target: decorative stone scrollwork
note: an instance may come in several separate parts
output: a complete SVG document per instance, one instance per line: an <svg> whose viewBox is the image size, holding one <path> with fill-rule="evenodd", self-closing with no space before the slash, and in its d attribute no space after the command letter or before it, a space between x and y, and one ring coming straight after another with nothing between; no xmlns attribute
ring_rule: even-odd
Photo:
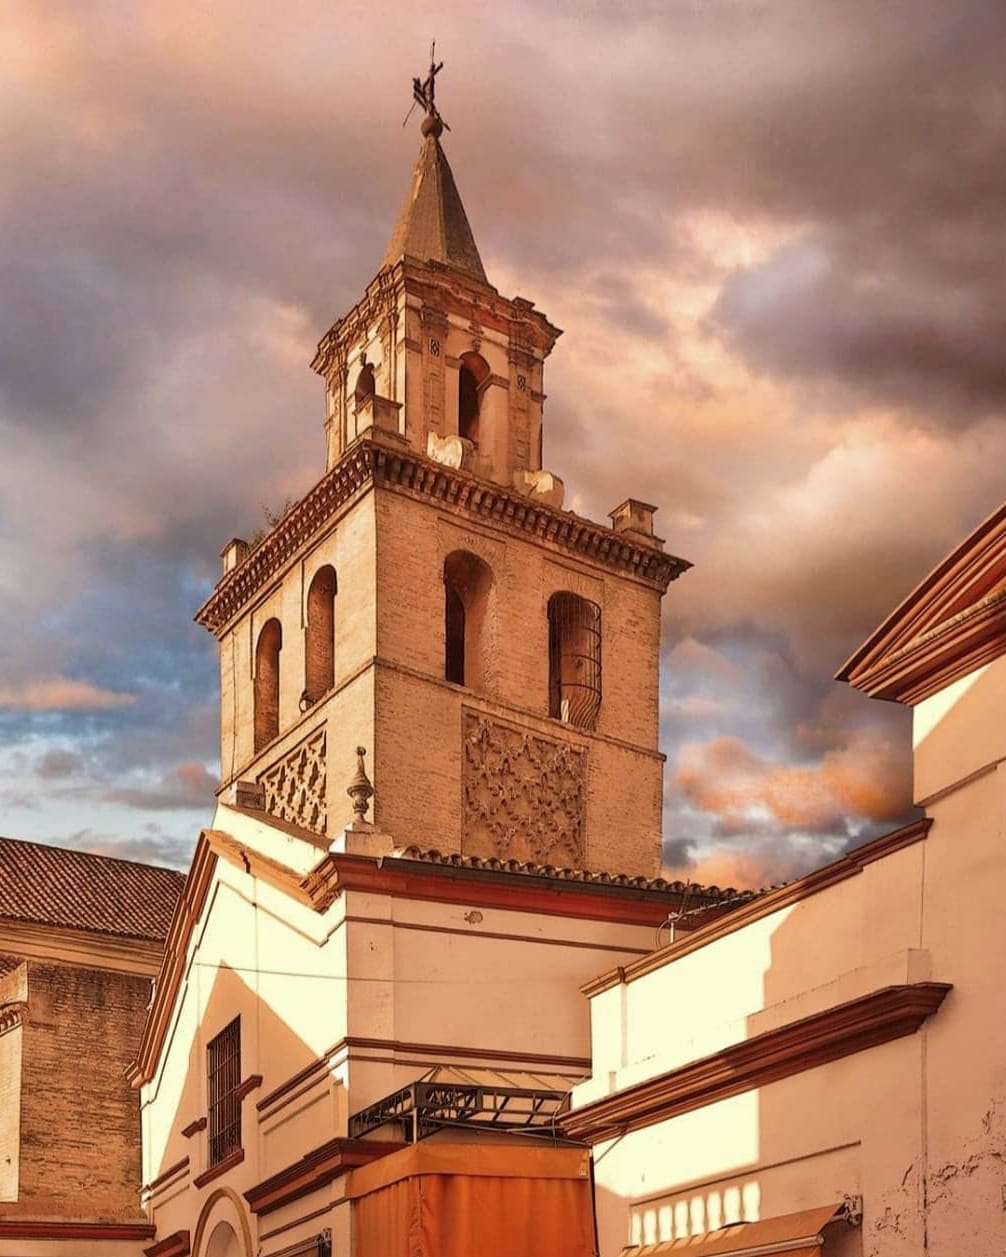
<svg viewBox="0 0 1006 1257"><path fill-rule="evenodd" d="M322 726L287 754L275 765L259 776L258 780L264 791L264 810L280 819L291 822L323 835L327 833L326 766L326 728Z"/></svg>
<svg viewBox="0 0 1006 1257"><path fill-rule="evenodd" d="M463 792L462 851L472 855L529 861L561 867L582 867L585 861L584 838L587 750L491 719L475 711L463 712Z"/></svg>

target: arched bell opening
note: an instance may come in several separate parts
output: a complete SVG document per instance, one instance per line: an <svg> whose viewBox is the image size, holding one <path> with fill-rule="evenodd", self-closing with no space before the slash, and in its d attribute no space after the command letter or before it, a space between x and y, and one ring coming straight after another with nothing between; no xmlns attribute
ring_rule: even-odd
<svg viewBox="0 0 1006 1257"><path fill-rule="evenodd" d="M326 564L316 572L309 587L307 598L305 634L305 687L301 705L307 707L318 701L334 684L335 647L334 640L337 579L334 567Z"/></svg>
<svg viewBox="0 0 1006 1257"><path fill-rule="evenodd" d="M483 396L491 375L489 365L478 353L470 352L462 355L459 370L458 393L458 434L478 445L479 439Z"/></svg>
<svg viewBox="0 0 1006 1257"><path fill-rule="evenodd" d="M255 655L254 698L254 748L256 753L279 735L280 656L282 645L282 628L279 621L274 618L266 622L259 634Z"/></svg>
<svg viewBox="0 0 1006 1257"><path fill-rule="evenodd" d="M486 694L491 690L491 659L492 655L494 578L491 568L481 559L467 551L454 551L445 560L443 577L445 594L445 653L444 676L449 681Z"/></svg>

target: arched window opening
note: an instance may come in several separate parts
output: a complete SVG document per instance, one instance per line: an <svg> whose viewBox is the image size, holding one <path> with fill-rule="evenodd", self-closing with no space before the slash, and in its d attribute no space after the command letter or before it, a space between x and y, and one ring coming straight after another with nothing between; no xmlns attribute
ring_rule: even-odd
<svg viewBox="0 0 1006 1257"><path fill-rule="evenodd" d="M448 681L484 692L489 688L489 673L491 650L491 599L493 587L493 573L487 564L469 552L455 551L446 559L444 568L445 604L445 652L444 675Z"/></svg>
<svg viewBox="0 0 1006 1257"><path fill-rule="evenodd" d="M488 365L482 357L475 353L469 353L462 356L459 372L458 407L458 435L477 444L479 439L480 415L482 395L491 375Z"/></svg>
<svg viewBox="0 0 1006 1257"><path fill-rule="evenodd" d="M335 599L337 591L336 573L332 566L326 564L316 572L309 587L307 598L307 619L305 631L305 690L300 703L305 710L334 686L334 633Z"/></svg>
<svg viewBox="0 0 1006 1257"><path fill-rule="evenodd" d="M254 748L256 753L279 735L280 654L282 646L282 629L278 619L270 619L263 627L259 635L255 656L254 699Z"/></svg>
<svg viewBox="0 0 1006 1257"><path fill-rule="evenodd" d="M601 701L601 609L596 604L569 592L557 592L550 599L548 605L549 640L549 715L580 728L595 729Z"/></svg>
<svg viewBox="0 0 1006 1257"><path fill-rule="evenodd" d="M205 1249L205 1257L241 1257L244 1252L244 1248L232 1226L227 1221L220 1221L214 1228Z"/></svg>
<svg viewBox="0 0 1006 1257"><path fill-rule="evenodd" d="M465 608L460 595L454 587L447 581L445 572L445 679L456 684L465 685Z"/></svg>
<svg viewBox="0 0 1006 1257"><path fill-rule="evenodd" d="M375 394L376 386L374 366L364 359L356 379L354 393L355 403L358 408L361 403Z"/></svg>

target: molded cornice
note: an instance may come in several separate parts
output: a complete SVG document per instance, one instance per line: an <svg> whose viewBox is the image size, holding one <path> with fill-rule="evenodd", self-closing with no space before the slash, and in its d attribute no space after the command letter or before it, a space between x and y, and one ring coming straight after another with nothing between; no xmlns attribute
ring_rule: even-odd
<svg viewBox="0 0 1006 1257"><path fill-rule="evenodd" d="M186 1230L179 1230L167 1236L162 1240L144 1249L145 1257L188 1257L191 1251L190 1231Z"/></svg>
<svg viewBox="0 0 1006 1257"><path fill-rule="evenodd" d="M1006 651L1006 504L1002 505L929 574L842 667L837 677L871 696L914 705Z"/></svg>
<svg viewBox="0 0 1006 1257"><path fill-rule="evenodd" d="M71 1222L59 1221L0 1218L0 1242L6 1239L14 1239L64 1241L89 1241L97 1243L122 1242L134 1243L152 1240L157 1230L153 1225L140 1223Z"/></svg>
<svg viewBox="0 0 1006 1257"><path fill-rule="evenodd" d="M0 1005L0 1035L22 1025L28 1015L29 1007L27 1002L19 1000Z"/></svg>
<svg viewBox="0 0 1006 1257"><path fill-rule="evenodd" d="M144 1027L136 1059L125 1073L133 1089L151 1079L165 1038L184 970L188 946L195 926L205 905L217 859L204 831L200 836L182 895L178 901L166 943L161 969L155 982L155 993Z"/></svg>
<svg viewBox="0 0 1006 1257"><path fill-rule="evenodd" d="M661 592L691 565L686 561L644 544L640 544L577 515L537 503L505 487L444 466L413 451L395 436L373 429L353 443L333 469L289 511L260 545L235 569L225 576L195 617L197 622L220 636L251 599L313 540L320 529L354 498L375 487L404 493L439 506L448 506L472 518L499 523L549 547L575 554L634 578Z"/></svg>
<svg viewBox="0 0 1006 1257"><path fill-rule="evenodd" d="M290 1166L262 1181L244 1193L251 1211L257 1215L267 1214L312 1192L352 1169L407 1146L399 1142L335 1138L316 1148Z"/></svg>
<svg viewBox="0 0 1006 1257"><path fill-rule="evenodd" d="M564 1134L593 1144L685 1113L915 1032L926 1018L936 1011L951 988L950 984L928 982L888 987L760 1035L586 1105L558 1119Z"/></svg>
<svg viewBox="0 0 1006 1257"><path fill-rule="evenodd" d="M164 947L156 941L55 926L0 919L0 952L7 952L27 959L87 968L93 968L143 976L155 976L163 958Z"/></svg>
<svg viewBox="0 0 1006 1257"><path fill-rule="evenodd" d="M531 301L518 297L511 300L503 297L495 287L475 281L443 263L404 258L393 265L383 267L371 282L364 297L341 319L337 320L321 340L311 367L319 374L327 377L346 363L346 345L366 334L368 328L393 315L399 300L406 294L422 303L424 310L437 311L445 321L448 311L469 323L474 322L534 347L543 358L547 357L561 333Z"/></svg>

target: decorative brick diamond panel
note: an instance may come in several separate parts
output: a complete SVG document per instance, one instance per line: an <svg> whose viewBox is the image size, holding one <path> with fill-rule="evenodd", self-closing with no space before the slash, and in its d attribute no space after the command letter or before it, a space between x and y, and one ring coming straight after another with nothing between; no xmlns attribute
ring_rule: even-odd
<svg viewBox="0 0 1006 1257"><path fill-rule="evenodd" d="M582 867L585 859L584 832L587 750L491 719L475 711L463 712L463 813L462 850L474 855L504 859L530 860L559 867Z"/></svg>
<svg viewBox="0 0 1006 1257"><path fill-rule="evenodd" d="M326 780L326 728L322 726L258 778L264 790L266 811L283 820L294 823L323 835L327 833Z"/></svg>

